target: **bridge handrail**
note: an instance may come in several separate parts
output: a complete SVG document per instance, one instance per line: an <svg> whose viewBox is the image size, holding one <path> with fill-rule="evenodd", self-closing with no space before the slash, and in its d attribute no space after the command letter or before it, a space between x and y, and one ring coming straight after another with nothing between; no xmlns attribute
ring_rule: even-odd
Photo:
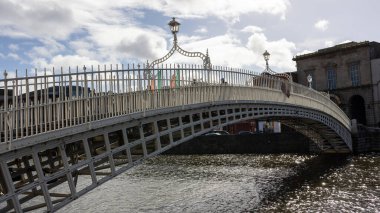
<svg viewBox="0 0 380 213"><path fill-rule="evenodd" d="M84 70L80 72L78 68L64 72L62 68L58 71L54 70L44 70L39 76L37 70L33 76L16 76L10 77L6 75L0 81L0 143L10 143L15 140L60 129L107 118L154 109L175 106L222 100L260 100L293 104L316 109L327 113L343 124L346 128L350 129L350 121L343 111L330 100L327 96L307 87L273 76L253 72L249 70L214 66L210 69L204 69L203 65L184 65L178 66L168 65L149 69L152 76L143 76L147 68L143 66L127 66L105 69L91 67L91 71Z"/></svg>

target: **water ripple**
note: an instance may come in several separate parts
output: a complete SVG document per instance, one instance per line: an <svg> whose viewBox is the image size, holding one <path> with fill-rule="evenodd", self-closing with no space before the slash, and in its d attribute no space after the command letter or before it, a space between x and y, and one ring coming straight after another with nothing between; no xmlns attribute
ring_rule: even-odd
<svg viewBox="0 0 380 213"><path fill-rule="evenodd" d="M122 174L61 209L59 212L174 212L337 212L378 212L380 208L380 154L370 154L368 155L335 157L294 155L189 155L185 156L171 155L158 156Z"/></svg>

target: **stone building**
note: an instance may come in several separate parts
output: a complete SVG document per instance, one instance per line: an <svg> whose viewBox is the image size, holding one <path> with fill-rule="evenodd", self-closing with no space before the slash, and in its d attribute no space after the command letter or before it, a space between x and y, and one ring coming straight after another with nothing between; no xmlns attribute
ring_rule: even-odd
<svg viewBox="0 0 380 213"><path fill-rule="evenodd" d="M297 79L300 84L308 85L307 77L309 74L312 78L311 87L317 90L330 93L330 98L342 108L351 119L357 119L358 122L369 126L380 126L380 43L364 41L365 42L350 42L319 50L315 52L296 56L292 59L297 63Z"/></svg>

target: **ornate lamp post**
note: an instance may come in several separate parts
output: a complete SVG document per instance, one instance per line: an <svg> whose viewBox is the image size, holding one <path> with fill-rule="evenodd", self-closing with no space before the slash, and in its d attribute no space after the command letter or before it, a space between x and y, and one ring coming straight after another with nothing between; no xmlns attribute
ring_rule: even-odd
<svg viewBox="0 0 380 213"><path fill-rule="evenodd" d="M156 65L161 63L165 61L173 55L175 51L176 51L185 56L190 57L198 57L202 59L203 60L203 64L205 69L211 69L211 65L210 58L209 59L208 51L204 54L200 52L189 52L182 49L177 43L177 38L176 34L180 31L179 30L180 23L176 21L174 17L173 17L171 21L168 24L173 35L174 39L173 46L165 56L156 60L149 64L148 62L147 67L148 69L152 68Z"/></svg>
<svg viewBox="0 0 380 213"><path fill-rule="evenodd" d="M270 57L270 55L268 51L266 49L264 53L263 52L264 59L266 62L266 71L270 70L269 69L269 66L268 61Z"/></svg>
<svg viewBox="0 0 380 213"><path fill-rule="evenodd" d="M289 82L293 82L292 77L290 74L284 73L278 73L274 71L269 68L269 64L268 62L270 58L270 54L266 49L265 52L263 54L264 59L266 62L266 67L263 73L265 73L279 77L283 77L289 80Z"/></svg>
<svg viewBox="0 0 380 213"><path fill-rule="evenodd" d="M174 43L177 43L177 38L176 34L179 30L180 23L176 21L174 17L173 17L171 21L167 24L170 26L170 29L174 37Z"/></svg>
<svg viewBox="0 0 380 213"><path fill-rule="evenodd" d="M186 51L179 46L177 42L177 38L176 34L180 31L179 30L180 23L176 21L174 17L173 17L171 21L168 24L173 35L173 45L172 47L166 55L161 58L157 59L152 62L151 63L147 62L146 68L144 71L145 75L150 79L152 76L152 72L154 72L154 66L164 62L165 61L171 57L175 52L176 51L185 56L190 57L198 57L202 59L203 63L204 69L209 70L211 70L211 65L210 58L208 54L208 50L207 49L206 54L204 54L200 52L190 52ZM148 82L148 86L150 87L150 82Z"/></svg>
<svg viewBox="0 0 380 213"><path fill-rule="evenodd" d="M309 87L310 89L312 86L312 80L313 80L311 75L310 73L307 77L307 79Z"/></svg>

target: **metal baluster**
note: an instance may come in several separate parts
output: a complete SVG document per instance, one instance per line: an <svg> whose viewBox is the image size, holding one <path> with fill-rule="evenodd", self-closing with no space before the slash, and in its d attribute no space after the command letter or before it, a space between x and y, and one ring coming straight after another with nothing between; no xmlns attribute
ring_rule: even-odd
<svg viewBox="0 0 380 213"><path fill-rule="evenodd" d="M8 107L8 86L7 75L8 75L6 71L4 71L4 114L5 112L4 117L4 141L6 144L9 143L8 140ZM10 143L8 147L10 150Z"/></svg>
<svg viewBox="0 0 380 213"><path fill-rule="evenodd" d="M34 121L33 128L35 128L34 130L34 134L37 134L38 132L37 127L38 123L37 122L38 118L37 120L38 112L37 114L38 109L37 92L37 70L35 70L34 85L34 107L33 105L34 111Z"/></svg>
<svg viewBox="0 0 380 213"><path fill-rule="evenodd" d="M88 91L88 82L86 70L86 69L85 65L83 68L84 76L84 84L82 89L85 90L82 93L84 101L85 106L84 107L85 112L84 117L84 121L86 124L89 120L89 115L90 103Z"/></svg>
<svg viewBox="0 0 380 213"><path fill-rule="evenodd" d="M120 99L121 98L123 93L122 92L120 89L120 85L119 72L118 64L116 64L116 99L117 97L116 101L117 105L116 110L117 108L116 112L116 116L121 115L122 109L121 111L122 107L120 105L121 102Z"/></svg>
<svg viewBox="0 0 380 213"><path fill-rule="evenodd" d="M127 102L126 96L127 98L126 82L124 66L125 65L121 64L122 68L121 66L121 70L122 80L121 78L122 83L122 87L121 91L122 95L121 104L121 115L123 115L127 113L126 110L126 100Z"/></svg>
<svg viewBox="0 0 380 213"><path fill-rule="evenodd" d="M103 106L101 101L103 92L102 89L101 78L100 69L100 65L98 65L98 69L97 82L98 92L97 105L98 109L97 111L97 115L96 119L98 120L102 119L102 108Z"/></svg>
<svg viewBox="0 0 380 213"><path fill-rule="evenodd" d="M107 80L107 76L106 65L104 65L104 84L105 92L105 96L104 100L106 101L104 109L105 109L105 117L108 118L109 116L109 93L107 85L108 84Z"/></svg>
<svg viewBox="0 0 380 213"><path fill-rule="evenodd" d="M48 131L47 130L47 111L48 95L48 85L47 78L46 67L44 70L44 89L45 91L43 105L44 105L42 109L43 109L43 113L42 116L43 114L44 128L44 132Z"/></svg>
<svg viewBox="0 0 380 213"><path fill-rule="evenodd" d="M19 129L20 131L19 123L20 121L19 112L21 112L21 110L18 101L19 92L20 92L18 88L18 81L19 81L18 77L18 73L17 68L15 74L16 74L15 87L15 88L13 96L15 101L13 103L14 111L15 117L14 115L15 121L13 122L15 122L14 126L15 130L15 137L13 138L17 139L19 136Z"/></svg>
<svg viewBox="0 0 380 213"><path fill-rule="evenodd" d="M94 82L94 72L93 65L91 65L91 98L90 96L91 103L90 120L89 118L90 122L94 120L95 104L95 93L94 89L95 91Z"/></svg>
<svg viewBox="0 0 380 213"><path fill-rule="evenodd" d="M76 95L75 93L76 111L75 120L77 120L77 123L80 124L81 124L81 113L82 109L80 105L81 105L81 99L79 89L79 84L80 77L79 79L79 74L78 65L76 68L76 73L75 86Z"/></svg>
<svg viewBox="0 0 380 213"><path fill-rule="evenodd" d="M40 94L39 96L38 103L39 101L38 114L39 132L40 133L44 132L43 131L43 120L44 112L43 114L44 108L44 96L43 81L43 77L40 77L39 80L40 81L39 86L39 90L38 90Z"/></svg>

